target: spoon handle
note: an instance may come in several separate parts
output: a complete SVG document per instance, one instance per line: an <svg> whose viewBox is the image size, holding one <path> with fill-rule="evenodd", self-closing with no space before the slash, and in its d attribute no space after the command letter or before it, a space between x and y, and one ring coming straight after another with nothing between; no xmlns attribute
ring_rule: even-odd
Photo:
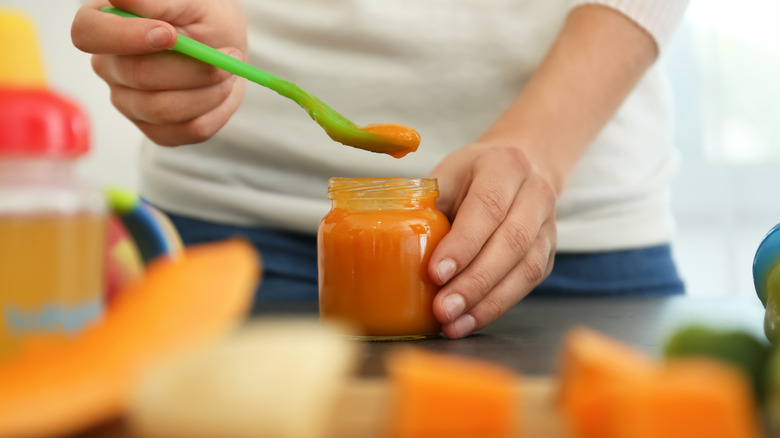
<svg viewBox="0 0 780 438"><path fill-rule="evenodd" d="M277 86L286 82L282 79L204 44L178 33L177 40L172 49L242 77L277 91Z"/></svg>
<svg viewBox="0 0 780 438"><path fill-rule="evenodd" d="M387 153L397 158L417 149L419 142L419 134L409 127L395 124L379 124L370 129L358 126L313 95L305 91L297 85L230 56L196 40L177 33L177 40L171 49L249 80L272 90L284 97L291 99L304 109L315 122L321 126L332 139L344 144L375 152ZM136 15L113 7L104 7L101 11L123 17L140 18ZM380 134L383 128L386 132Z"/></svg>
<svg viewBox="0 0 780 438"><path fill-rule="evenodd" d="M306 97L302 94L307 94L296 85L224 53L209 46L186 36L177 33L177 40L171 49L227 71L273 90L283 96L291 99L301 104L301 99ZM136 15L114 7L103 7L101 11L128 18L141 18Z"/></svg>

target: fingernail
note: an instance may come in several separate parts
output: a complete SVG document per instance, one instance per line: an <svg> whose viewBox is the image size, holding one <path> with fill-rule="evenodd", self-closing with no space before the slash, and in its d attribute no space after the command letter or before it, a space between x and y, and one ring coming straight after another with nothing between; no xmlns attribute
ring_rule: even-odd
<svg viewBox="0 0 780 438"><path fill-rule="evenodd" d="M437 274L441 283L445 283L451 279L456 270L456 264L454 260L448 258L441 261L438 265L436 269Z"/></svg>
<svg viewBox="0 0 780 438"><path fill-rule="evenodd" d="M449 321L453 321L462 314L465 309L466 304L464 299L462 295L458 294L452 294L443 299L442 306L443 310Z"/></svg>
<svg viewBox="0 0 780 438"><path fill-rule="evenodd" d="M466 314L456 320L453 324L453 330L458 338L464 337L468 335L475 329L476 323L475 319L471 314Z"/></svg>
<svg viewBox="0 0 780 438"><path fill-rule="evenodd" d="M166 47L169 45L171 38L171 33L167 28L163 27L156 27L149 31L147 35L147 39L151 47L156 48Z"/></svg>

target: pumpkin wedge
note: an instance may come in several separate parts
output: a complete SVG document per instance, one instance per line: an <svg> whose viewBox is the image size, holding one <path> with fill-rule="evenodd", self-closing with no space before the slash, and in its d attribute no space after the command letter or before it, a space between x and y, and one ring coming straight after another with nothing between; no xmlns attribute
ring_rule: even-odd
<svg viewBox="0 0 780 438"><path fill-rule="evenodd" d="M521 381L520 377L508 369L486 361L443 353L439 353L411 347L406 347L393 352L388 358L387 364L389 377L395 392L395 407L391 415L389 427L390 436L394 438L458 438L462 437L501 438L516 436L521 420L519 416L520 408L516 393Z"/></svg>
<svg viewBox="0 0 780 438"><path fill-rule="evenodd" d="M585 327L576 327L569 332L563 342L559 373L558 404L574 436L581 438L604 438L615 437L614 431L617 414L616 410L625 391L655 377L661 371L661 364L649 356L627 344Z"/></svg>
<svg viewBox="0 0 780 438"><path fill-rule="evenodd" d="M241 320L250 307L254 289L260 277L261 267L257 253L251 245L243 240L234 239L187 248L180 258L159 259L150 264L142 277L126 286L104 319L72 340L37 345L0 364L0 437L18 438L69 435L118 416L123 410L136 379L148 368L174 352L220 337Z"/></svg>
<svg viewBox="0 0 780 438"><path fill-rule="evenodd" d="M662 372L653 379L623 392L621 403L616 406L615 427L615 436L623 438L758 438L764 435L760 432L758 412L749 379L741 370L728 363L706 358L685 358L669 361Z"/></svg>

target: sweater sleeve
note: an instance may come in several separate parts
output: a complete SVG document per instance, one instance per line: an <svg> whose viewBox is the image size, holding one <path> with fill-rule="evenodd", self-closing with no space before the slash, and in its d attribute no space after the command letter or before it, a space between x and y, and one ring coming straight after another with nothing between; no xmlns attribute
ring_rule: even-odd
<svg viewBox="0 0 780 438"><path fill-rule="evenodd" d="M654 38L659 48L662 53L671 39L688 5L689 0L574 0L573 8L585 4L600 4L615 9L631 19L648 32Z"/></svg>

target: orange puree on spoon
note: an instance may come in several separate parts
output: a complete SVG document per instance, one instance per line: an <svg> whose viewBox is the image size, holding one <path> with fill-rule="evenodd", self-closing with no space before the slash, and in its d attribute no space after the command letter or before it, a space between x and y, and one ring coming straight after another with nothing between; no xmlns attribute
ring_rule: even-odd
<svg viewBox="0 0 780 438"><path fill-rule="evenodd" d="M392 123L384 123L382 124L372 124L362 127L362 130L380 137L387 143L394 145L399 148L389 150L385 147L381 148L376 148L372 142L367 142L355 141L356 144L349 144L352 146L374 152L385 153L396 158L401 158L411 152L415 152L420 144L420 136L416 130L404 125Z"/></svg>

